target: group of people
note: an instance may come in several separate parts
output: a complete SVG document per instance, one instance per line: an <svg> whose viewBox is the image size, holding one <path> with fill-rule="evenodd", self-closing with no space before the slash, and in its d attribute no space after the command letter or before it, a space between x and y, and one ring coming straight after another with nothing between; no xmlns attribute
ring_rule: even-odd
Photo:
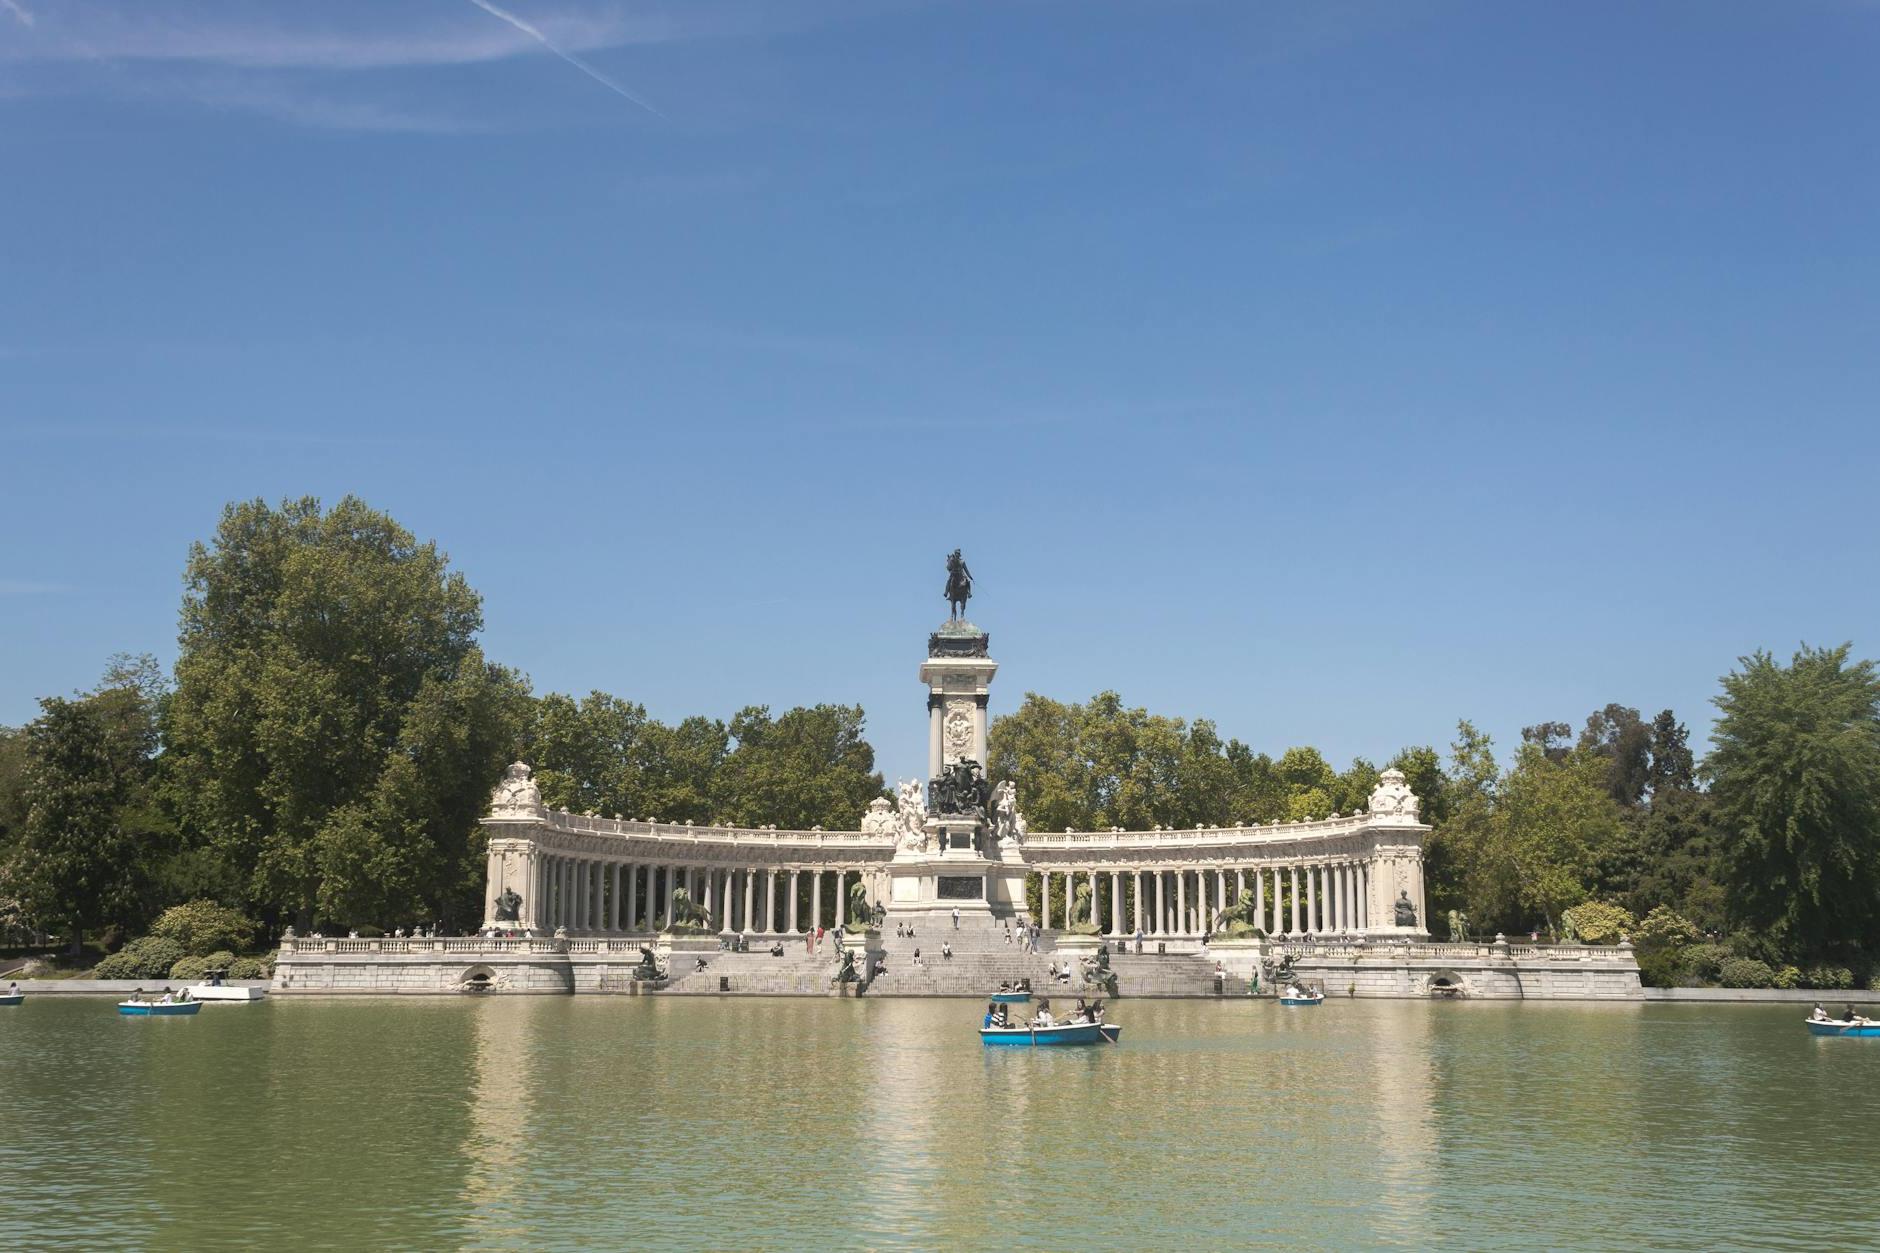
<svg viewBox="0 0 1880 1253"><path fill-rule="evenodd" d="M1029 1022L1016 1024L1011 1020L1009 1004L1001 1002L988 1002L981 1028L998 1030L1046 1028L1063 1025L1102 1024L1104 1008L1102 1000L1088 1004L1080 997L1074 1010L1060 1023L1052 1012L1049 999L1040 999L1036 1012ZM1001 991L1010 990L1002 985Z"/></svg>
<svg viewBox="0 0 1880 1253"><path fill-rule="evenodd" d="M915 930L911 923L902 922L897 924L896 935L900 938L913 938L915 934Z"/></svg>
<svg viewBox="0 0 1880 1253"><path fill-rule="evenodd" d="M1864 1025L1871 1021L1864 1016L1858 1014L1853 1004L1849 1003L1845 1007L1841 1021L1856 1025ZM1810 1016L1810 1021L1821 1022L1837 1021L1830 1018L1821 1004L1816 1003Z"/></svg>
<svg viewBox="0 0 1880 1253"><path fill-rule="evenodd" d="M147 993L140 987L133 992L130 999L135 1002L151 999L157 1004L187 1003L193 999L187 987L178 994L166 985L161 994Z"/></svg>

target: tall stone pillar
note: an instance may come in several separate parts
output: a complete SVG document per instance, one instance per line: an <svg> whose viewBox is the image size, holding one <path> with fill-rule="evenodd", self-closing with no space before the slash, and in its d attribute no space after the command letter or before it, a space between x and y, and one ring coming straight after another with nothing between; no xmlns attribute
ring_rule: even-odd
<svg viewBox="0 0 1880 1253"><path fill-rule="evenodd" d="M755 868L747 868L744 872L745 879L744 886L744 929L755 932L756 929L753 924L755 916L755 883L756 873Z"/></svg>
<svg viewBox="0 0 1880 1253"><path fill-rule="evenodd" d="M1288 867L1290 895L1290 925L1288 929L1288 935L1300 934L1301 926L1299 880L1299 868L1296 864Z"/></svg>
<svg viewBox="0 0 1880 1253"><path fill-rule="evenodd" d="M1187 907L1186 882L1187 874L1185 869L1179 867L1174 870L1176 889L1176 935L1186 935L1189 930Z"/></svg>
<svg viewBox="0 0 1880 1253"><path fill-rule="evenodd" d="M801 934L798 915L799 881L800 872L796 869L791 869L789 873L788 906L787 912L788 932L793 935Z"/></svg>
<svg viewBox="0 0 1880 1253"><path fill-rule="evenodd" d="M1042 929L1047 930L1051 929L1051 910L1050 906L1051 890L1051 872L1047 869L1040 871L1041 879L1041 910L1040 925Z"/></svg>
<svg viewBox="0 0 1880 1253"><path fill-rule="evenodd" d="M952 619L930 636L928 657L919 670L920 680L928 686L930 733L929 758L930 777L935 777L954 762L970 759L978 762L983 773L986 763L988 689L998 667L988 656L989 636L968 622Z"/></svg>
<svg viewBox="0 0 1880 1253"><path fill-rule="evenodd" d="M765 871L765 902L762 931L766 934L774 933L776 929L776 894L777 872L773 867Z"/></svg>
<svg viewBox="0 0 1880 1253"><path fill-rule="evenodd" d="M819 868L811 872L811 922L810 927L812 931L822 926L822 889L823 871Z"/></svg>
<svg viewBox="0 0 1880 1253"><path fill-rule="evenodd" d="M1124 933L1123 914L1123 899L1122 876L1120 871L1112 870L1110 874L1111 906L1111 935L1120 936Z"/></svg>

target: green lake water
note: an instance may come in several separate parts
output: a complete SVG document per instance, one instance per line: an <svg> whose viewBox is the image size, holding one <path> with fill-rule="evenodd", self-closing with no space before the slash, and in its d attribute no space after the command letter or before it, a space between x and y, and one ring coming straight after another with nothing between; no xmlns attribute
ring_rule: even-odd
<svg viewBox="0 0 1880 1253"><path fill-rule="evenodd" d="M11 1248L1107 1248L1273 1246L1700 1248L1880 1245L1870 1217L1880 1189L1880 1041L1818 1040L1804 1032L1801 1007L1332 1002L1314 1011L1245 1002L1116 1002L1125 1043L1100 1049L986 1050L973 1034L980 1006L964 1001L557 998L269 1001L255 1006L208 1006L194 1019L120 1019L108 998L41 998L0 1012L0 1247Z"/></svg>

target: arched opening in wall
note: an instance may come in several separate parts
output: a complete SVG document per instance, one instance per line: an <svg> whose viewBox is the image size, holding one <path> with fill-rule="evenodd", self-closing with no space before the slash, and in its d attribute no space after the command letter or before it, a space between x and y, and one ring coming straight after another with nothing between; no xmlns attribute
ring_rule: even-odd
<svg viewBox="0 0 1880 1253"><path fill-rule="evenodd" d="M460 979L459 986L460 991L473 994L487 993L495 990L495 975L493 970L484 964L470 968Z"/></svg>
<svg viewBox="0 0 1880 1253"><path fill-rule="evenodd" d="M1428 989L1431 999L1462 999L1468 995L1467 985L1461 976L1452 971L1441 971L1430 977Z"/></svg>

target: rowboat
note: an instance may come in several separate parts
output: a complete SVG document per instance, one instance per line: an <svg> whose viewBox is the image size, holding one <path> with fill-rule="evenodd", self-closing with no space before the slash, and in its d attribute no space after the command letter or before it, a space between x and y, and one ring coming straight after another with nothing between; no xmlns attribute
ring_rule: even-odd
<svg viewBox="0 0 1880 1253"><path fill-rule="evenodd" d="M1819 1036L1868 1037L1880 1037L1880 1020L1861 1018L1852 1020L1810 1019L1804 1020L1811 1034Z"/></svg>
<svg viewBox="0 0 1880 1253"><path fill-rule="evenodd" d="M190 985L188 989L192 998L199 1001L206 1001L232 1003L250 1003L262 1000L266 994L264 989L249 987L238 987L200 983Z"/></svg>
<svg viewBox="0 0 1880 1253"><path fill-rule="evenodd" d="M988 998L990 1003L1011 1004L1024 1004L1030 1002L1031 994L1024 991L1004 991L991 994Z"/></svg>
<svg viewBox="0 0 1880 1253"><path fill-rule="evenodd" d="M1005 1028L980 1028L979 1033L983 1043L989 1046L1039 1047L1073 1045L1093 1045L1106 1042L1115 1043L1121 1028L1090 1022L1035 1027L1022 1025Z"/></svg>
<svg viewBox="0 0 1880 1253"><path fill-rule="evenodd" d="M21 992L8 994L0 994L0 1007L22 1005L25 993Z"/></svg>
<svg viewBox="0 0 1880 1253"><path fill-rule="evenodd" d="M135 1016L185 1016L197 1014L201 1008L201 1002L192 1000L166 1002L152 1001L128 1000L118 1003L118 1012L122 1015Z"/></svg>
<svg viewBox="0 0 1880 1253"><path fill-rule="evenodd" d="M1296 995L1290 995L1282 994L1279 998L1279 1003L1284 1006L1307 1007L1320 1005L1324 999L1324 994L1317 992L1309 992Z"/></svg>

